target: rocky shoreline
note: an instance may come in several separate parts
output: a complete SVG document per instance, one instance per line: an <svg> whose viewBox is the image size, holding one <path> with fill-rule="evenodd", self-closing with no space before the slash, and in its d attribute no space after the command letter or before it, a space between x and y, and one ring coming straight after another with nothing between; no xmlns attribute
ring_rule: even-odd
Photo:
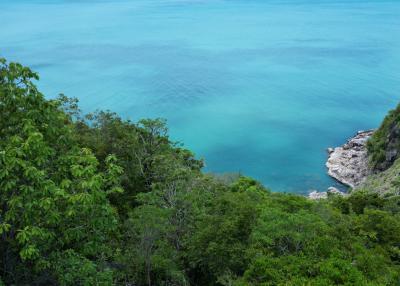
<svg viewBox="0 0 400 286"><path fill-rule="evenodd" d="M368 130L366 131L359 131L355 136L350 139L342 146L334 148L328 148L329 156L326 165L329 175L338 181L352 188L356 187L363 183L367 177L371 172L368 165L367 142L375 130Z"/></svg>
<svg viewBox="0 0 400 286"><path fill-rule="evenodd" d="M366 131L358 131L356 135L348 140L344 145L334 148L328 148L328 159L326 163L326 166L328 170L328 174L339 182L352 188L356 187L363 183L371 172L368 165L367 142L374 132L374 130L368 130ZM327 192L312 191L308 197L311 199L322 199L327 198L329 193L332 193L341 195L345 195L344 193L333 187L329 187Z"/></svg>

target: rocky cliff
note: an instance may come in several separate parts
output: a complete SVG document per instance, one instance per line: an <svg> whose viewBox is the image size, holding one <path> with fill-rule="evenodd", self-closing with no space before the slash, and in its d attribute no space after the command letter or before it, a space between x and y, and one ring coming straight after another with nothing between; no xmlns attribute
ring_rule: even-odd
<svg viewBox="0 0 400 286"><path fill-rule="evenodd" d="M326 165L328 169L328 174L340 182L352 188L354 188L362 184L371 173L368 162L367 142L374 132L372 129L367 131L359 131L355 136L350 139L342 146L334 148L328 148L329 156Z"/></svg>
<svg viewBox="0 0 400 286"><path fill-rule="evenodd" d="M376 131L368 142L367 146L370 159L370 165L375 173L385 170L392 166L396 159L400 157L400 104L397 108L389 112L390 113L386 116L378 130Z"/></svg>

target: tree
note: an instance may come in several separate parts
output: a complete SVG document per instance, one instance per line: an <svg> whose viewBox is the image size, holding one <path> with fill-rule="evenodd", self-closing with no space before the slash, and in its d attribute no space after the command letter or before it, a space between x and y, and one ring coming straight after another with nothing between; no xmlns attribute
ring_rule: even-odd
<svg viewBox="0 0 400 286"><path fill-rule="evenodd" d="M242 177L229 188L221 188L212 199L208 201L204 210L198 214L193 223L195 227L193 234L189 237L187 242L189 263L191 267L193 275L200 275L204 278L198 285L216 285L217 280L229 280L229 276L239 276L243 274L248 261L245 254L246 250L249 245L249 239L255 222L259 214L259 207L264 200L268 191L263 188L254 180L244 177ZM201 280L192 278L192 282Z"/></svg>
<svg viewBox="0 0 400 286"><path fill-rule="evenodd" d="M180 169L193 171L199 173L203 164L202 161L196 160L191 152L170 141L168 137L165 121L160 119L150 120L141 120L137 123L122 119L114 113L108 112L98 112L86 116L86 120L78 120L75 124L76 135L80 145L90 148L94 153L99 161L103 161L108 154L115 154L124 171L121 177L121 184L125 190L124 194L111 197L111 201L117 208L120 214L124 216L133 208L137 206L136 195L146 192L150 192L154 184L162 184L170 179L170 173Z"/></svg>
<svg viewBox="0 0 400 286"><path fill-rule="evenodd" d="M89 150L80 148L74 140L70 117L60 109L61 102L45 100L31 80L38 79L37 75L21 65L0 60L0 139L0 254L3 262L0 267L0 272L6 284L14 284L35 283L41 285L61 284L66 285L89 284L84 281L96 281L110 285L112 279L111 272L106 263L111 254L107 244L117 223L117 217L107 198L111 193L122 191L118 186L118 178L123 170L116 164L116 157L107 157L104 172L97 171L99 163ZM81 269L79 277L75 273L75 269Z"/></svg>

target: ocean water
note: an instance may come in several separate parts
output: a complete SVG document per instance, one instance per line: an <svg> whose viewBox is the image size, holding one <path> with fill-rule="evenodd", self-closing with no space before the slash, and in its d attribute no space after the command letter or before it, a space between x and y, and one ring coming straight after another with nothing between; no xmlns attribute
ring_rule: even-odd
<svg viewBox="0 0 400 286"><path fill-rule="evenodd" d="M161 117L167 119L172 139L183 143L206 161L206 172L239 172L256 178L275 191L305 193L311 189L323 190L337 183L325 174L326 147L339 145L358 130L377 127L387 111L398 103L400 98L400 1L362 0L111 0L0 0L0 56L28 65L41 74L40 88L50 99L60 93L79 98L83 111L88 112L98 109L110 109L129 119Z"/></svg>

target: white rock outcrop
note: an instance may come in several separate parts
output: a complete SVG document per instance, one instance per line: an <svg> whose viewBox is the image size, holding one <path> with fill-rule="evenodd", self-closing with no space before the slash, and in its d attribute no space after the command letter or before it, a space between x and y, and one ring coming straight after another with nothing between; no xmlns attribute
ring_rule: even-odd
<svg viewBox="0 0 400 286"><path fill-rule="evenodd" d="M325 199L328 197L327 192L319 192L315 190L311 191L308 195L308 198L312 200L316 200Z"/></svg>
<svg viewBox="0 0 400 286"><path fill-rule="evenodd" d="M311 191L308 196L309 199L314 200L326 199L330 195L335 195L346 196L347 194L334 187L329 187L327 191L325 192L319 192L315 190Z"/></svg>
<svg viewBox="0 0 400 286"><path fill-rule="evenodd" d="M328 169L328 174L340 182L352 188L356 187L365 181L366 177L371 174L371 172L368 166L368 159L366 143L375 130L369 130L367 131L360 131L352 138L347 141L343 146L334 148L328 148L329 156L326 165Z"/></svg>

